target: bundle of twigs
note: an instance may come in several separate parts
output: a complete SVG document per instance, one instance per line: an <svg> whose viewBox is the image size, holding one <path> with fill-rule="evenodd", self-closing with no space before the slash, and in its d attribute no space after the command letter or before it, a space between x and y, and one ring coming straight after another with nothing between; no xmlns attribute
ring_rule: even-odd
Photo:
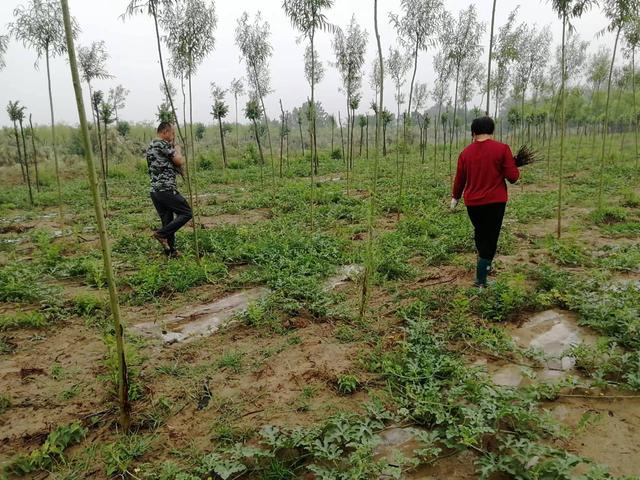
<svg viewBox="0 0 640 480"><path fill-rule="evenodd" d="M534 150L526 145L522 145L519 149L514 157L515 162L517 167L520 167L528 165L538 161L541 159L540 153Z"/></svg>

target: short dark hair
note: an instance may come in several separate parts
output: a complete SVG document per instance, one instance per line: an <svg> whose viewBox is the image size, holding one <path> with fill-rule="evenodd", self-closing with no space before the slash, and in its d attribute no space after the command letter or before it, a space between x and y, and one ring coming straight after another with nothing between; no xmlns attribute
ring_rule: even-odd
<svg viewBox="0 0 640 480"><path fill-rule="evenodd" d="M157 133L161 133L173 127L172 123L164 121L161 121L157 128Z"/></svg>
<svg viewBox="0 0 640 480"><path fill-rule="evenodd" d="M471 131L473 135L480 135L484 134L493 135L495 128L495 122L491 117L487 116L483 116L473 120L471 126Z"/></svg>

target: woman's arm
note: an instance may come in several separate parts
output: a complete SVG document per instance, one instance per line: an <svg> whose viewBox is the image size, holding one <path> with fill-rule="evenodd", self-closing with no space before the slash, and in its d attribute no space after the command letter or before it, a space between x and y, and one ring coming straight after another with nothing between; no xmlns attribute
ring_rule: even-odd
<svg viewBox="0 0 640 480"><path fill-rule="evenodd" d="M461 153L458 160L456 174L452 190L452 199L459 200L462 196L466 183L466 173L462 153Z"/></svg>
<svg viewBox="0 0 640 480"><path fill-rule="evenodd" d="M509 146L505 145L502 162L502 169L504 177L507 180L511 183L516 183L519 178L520 174L519 170L516 165L515 160Z"/></svg>

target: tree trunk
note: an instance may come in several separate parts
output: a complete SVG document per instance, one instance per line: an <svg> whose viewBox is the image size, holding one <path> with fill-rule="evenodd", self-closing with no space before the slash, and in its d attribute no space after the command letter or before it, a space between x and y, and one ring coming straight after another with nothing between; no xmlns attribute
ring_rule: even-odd
<svg viewBox="0 0 640 480"><path fill-rule="evenodd" d="M30 202L31 206L34 204L31 183L28 155L27 152L25 135L24 132L22 119L20 119L19 122L23 148L25 168Z"/></svg>
<svg viewBox="0 0 640 480"><path fill-rule="evenodd" d="M492 56L494 31L495 17L496 5L497 1L493 0L492 15L491 19L490 36L490 40L488 56L487 84L486 90L487 94L486 106L485 115L489 116L490 102L490 96L491 74Z"/></svg>
<svg viewBox="0 0 640 480"><path fill-rule="evenodd" d="M560 149L559 164L558 187L557 220L557 238L560 239L562 230L562 200L563 178L564 143L565 139L566 107L566 96L565 87L566 89L565 44L566 27L567 19L565 13L563 16L562 36L561 49L561 113L560 136Z"/></svg>
<svg viewBox="0 0 640 480"><path fill-rule="evenodd" d="M99 197L96 174L83 101L73 42L70 17L68 7L68 0L61 0L66 36L67 50L69 54L69 59L81 129L87 167L87 171L102 251L104 270L109 291L111 315L114 323L114 334L116 342L116 350L118 366L118 390L120 405L120 425L125 432L129 429L130 421L130 409L128 393L128 382L126 361L124 347L124 331L120 319L120 312L117 292L111 258L111 252L106 230L104 215Z"/></svg>
<svg viewBox="0 0 640 480"><path fill-rule="evenodd" d="M362 156L362 152L364 136L364 125L360 125L360 132L359 151L359 158L363 157Z"/></svg>
<svg viewBox="0 0 640 480"><path fill-rule="evenodd" d="M635 143L635 166L637 172L638 170L640 158L639 153L638 123L637 101L636 98L636 86L635 63L635 45L632 48L632 79L633 101L633 109L634 115L633 120Z"/></svg>
<svg viewBox="0 0 640 480"><path fill-rule="evenodd" d="M256 120L254 118L253 122L254 126L254 130L255 136L259 151L260 159L260 169L261 185L264 189L264 166L265 162L261 143Z"/></svg>
<svg viewBox="0 0 640 480"><path fill-rule="evenodd" d="M58 201L59 213L60 221L63 222L62 192L58 158L57 153L57 148L55 124L52 93L50 70L50 66L49 49L47 48L45 53L46 61L47 78L50 110L52 141L52 146L54 158L55 172L57 185Z"/></svg>
<svg viewBox="0 0 640 480"><path fill-rule="evenodd" d="M347 162L349 160L346 158L345 151L345 145L344 140L343 129L341 121L341 117L340 112L338 112L339 128L340 129L341 143L342 155L343 161Z"/></svg>
<svg viewBox="0 0 640 480"><path fill-rule="evenodd" d="M105 206L108 200L108 190L107 175L103 147L101 131L101 125L100 120L99 113L96 106L92 102L92 106L95 107L95 114L97 121L97 138L99 146L101 165L103 191Z"/></svg>
<svg viewBox="0 0 640 480"><path fill-rule="evenodd" d="M240 150L239 149L239 132L238 111L238 105L237 94L234 93L235 109L235 115L236 145L236 149Z"/></svg>
<svg viewBox="0 0 640 480"><path fill-rule="evenodd" d="M609 116L609 109L611 89L612 77L614 65L618 43L621 31L620 26L617 30L615 40L611 63L609 72L607 94L604 122L602 132L602 146L600 162L599 184L598 195L598 210L602 210L602 198L604 182L604 171L605 153Z"/></svg>
<svg viewBox="0 0 640 480"><path fill-rule="evenodd" d="M299 119L298 123L299 127L300 138L301 148L303 158L304 160L305 153L304 146L304 142L302 130L302 123L300 119Z"/></svg>
<svg viewBox="0 0 640 480"><path fill-rule="evenodd" d="M30 184L25 168L26 162L26 151L25 154L25 160L23 161L22 149L21 149L18 130L16 120L13 120L14 132L19 164L20 164L22 173L23 180L28 189L28 193L29 203L32 208L33 204L33 201Z"/></svg>
<svg viewBox="0 0 640 480"><path fill-rule="evenodd" d="M33 160L35 171L35 175L36 189L39 193L40 189L40 181L39 176L37 156L37 152L35 142L35 133L33 127L32 120L32 116L30 113L29 118L30 129L31 135L31 139L33 156Z"/></svg>
<svg viewBox="0 0 640 480"><path fill-rule="evenodd" d="M449 144L449 174L451 178L453 176L452 163L452 156L453 134L453 129L454 129L457 112L457 100L459 81L459 77L460 65L457 65L456 70L456 78L454 98L454 106L453 117L451 121L452 122L451 126Z"/></svg>
<svg viewBox="0 0 640 480"><path fill-rule="evenodd" d="M223 158L223 168L225 169L228 167L227 160L226 150L224 140L224 135L221 116L220 118L219 116L218 119L220 138L221 146Z"/></svg>
<svg viewBox="0 0 640 480"><path fill-rule="evenodd" d="M281 112L281 122L280 143L280 147L279 170L279 175L282 179L283 173L283 153L284 147L285 125L285 114L283 108L281 98L279 101Z"/></svg>
<svg viewBox="0 0 640 480"><path fill-rule="evenodd" d="M312 27L310 38L311 54L311 110L312 146L312 154L313 170L316 175L318 173L319 165L317 149L316 111L315 110L315 57L314 46L315 28ZM312 180L312 198L313 196L314 183ZM313 204L313 197L312 202Z"/></svg>

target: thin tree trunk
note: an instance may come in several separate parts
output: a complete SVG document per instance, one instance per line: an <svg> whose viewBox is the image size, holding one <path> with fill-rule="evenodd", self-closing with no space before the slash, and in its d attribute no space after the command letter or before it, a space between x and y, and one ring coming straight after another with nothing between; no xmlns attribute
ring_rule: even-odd
<svg viewBox="0 0 640 480"><path fill-rule="evenodd" d="M239 132L238 111L238 105L237 94L234 93L235 109L235 115L236 145L236 149L240 150L239 149Z"/></svg>
<svg viewBox="0 0 640 480"><path fill-rule="evenodd" d="M618 43L621 31L620 26L617 30L609 73L608 81L607 96L604 121L602 132L602 146L600 162L600 173L598 193L598 210L602 210L602 198L604 182L604 169L605 155L606 141L608 129L610 96L613 70L616 54Z"/></svg>
<svg viewBox="0 0 640 480"><path fill-rule="evenodd" d="M450 133L449 146L449 174L451 178L453 176L452 163L452 153L453 135L453 131L455 123L457 112L457 100L459 81L459 75L460 67L461 66L457 65L456 72L456 78L454 98L454 108L452 121Z"/></svg>
<svg viewBox="0 0 640 480"><path fill-rule="evenodd" d="M55 123L53 104L50 70L50 64L49 51L47 47L45 56L46 58L46 64L48 88L50 111L51 124L52 142L52 146L54 158L55 172L56 176L58 199L59 215L61 223L64 221L63 217L62 196L61 183L57 150Z"/></svg>
<svg viewBox="0 0 640 480"><path fill-rule="evenodd" d="M255 136L259 151L260 159L260 169L261 187L264 188L264 166L265 162L261 143L256 120L254 118L253 122L254 126L254 130Z"/></svg>
<svg viewBox="0 0 640 480"><path fill-rule="evenodd" d="M565 14L563 17L562 38L561 49L561 113L560 136L560 150L559 163L558 186L557 220L557 238L560 239L562 230L562 200L563 178L564 143L565 139L566 105L566 94L565 90L566 86L565 47L565 40L567 19Z"/></svg>
<svg viewBox="0 0 640 480"><path fill-rule="evenodd" d="M102 137L101 132L101 125L100 120L99 113L97 109L98 107L92 103L92 106L95 107L95 114L97 121L97 138L99 146L101 165L103 191L105 206L108 200L108 188L106 167L103 149Z"/></svg>
<svg viewBox="0 0 640 480"><path fill-rule="evenodd" d="M188 80L189 111L189 133L191 149L191 154L193 161L193 195L195 202L193 210L194 216L192 221L195 229L198 222L199 224L199 207L198 184L198 170L193 127L193 113L192 90L192 75L190 69L187 76ZM191 65L193 62L191 53L189 56L189 61ZM225 151L223 146L223 152Z"/></svg>
<svg viewBox="0 0 640 480"><path fill-rule="evenodd" d="M363 157L362 156L363 140L364 140L363 135L364 137L364 125L360 125L360 133L359 152L359 158Z"/></svg>
<svg viewBox="0 0 640 480"><path fill-rule="evenodd" d="M640 158L639 153L638 123L637 101L636 98L636 85L635 62L635 45L632 48L632 79L633 101L633 109L634 115L633 120L635 143L635 166L637 172L638 170Z"/></svg>
<svg viewBox="0 0 640 480"><path fill-rule="evenodd" d="M21 166L23 175L23 179L27 187L28 191L29 204L33 208L33 198L28 167L28 162L26 152L26 145L24 141L24 134L22 135L23 141L24 153L24 157L22 154L19 137L17 124L15 120L13 121L15 138L18 155L18 159ZM22 130L22 124L21 126L21 132Z"/></svg>
<svg viewBox="0 0 640 480"><path fill-rule="evenodd" d="M283 173L283 153L284 147L285 125L285 114L283 108L281 98L279 101L281 112L281 122L280 143L280 147L279 170L279 174L282 179Z"/></svg>
<svg viewBox="0 0 640 480"><path fill-rule="evenodd" d="M304 160L305 153L304 146L304 142L302 130L302 123L300 118L299 117L298 121L300 137L301 149L303 158Z"/></svg>
<svg viewBox="0 0 640 480"><path fill-rule="evenodd" d="M495 17L496 5L497 1L493 0L492 15L491 19L490 36L490 40L488 56L487 84L486 90L487 94L486 104L485 115L489 116L490 106L490 96L491 74L492 57Z"/></svg>
<svg viewBox="0 0 640 480"><path fill-rule="evenodd" d="M225 145L224 140L224 135L221 116L220 118L219 116L218 119L220 138L221 146L223 158L223 168L226 169L228 165L227 162L227 158Z"/></svg>
<svg viewBox="0 0 640 480"><path fill-rule="evenodd" d="M342 155L343 161L347 162L348 161L345 154L345 147L344 140L343 129L341 121L341 117L340 112L338 112L339 128L340 129L341 143Z"/></svg>
<svg viewBox="0 0 640 480"><path fill-rule="evenodd" d="M114 323L114 334L116 342L116 350L118 366L118 390L120 405L120 425L125 432L129 429L130 421L130 409L128 393L128 382L126 361L124 347L124 331L120 318L120 309L111 258L111 252L106 230L104 215L98 193L97 180L83 100L76 60L67 0L61 0L66 36L67 48L80 123L87 165L87 173L91 190L102 251L104 270L109 291L111 315Z"/></svg>
<svg viewBox="0 0 640 480"><path fill-rule="evenodd" d="M315 57L314 46L315 28L312 27L310 39L311 53L311 106L310 104L311 109L312 145L312 158L314 174L318 174L319 165L317 149L316 111L315 110ZM314 183L312 178L312 210L314 201L313 198ZM313 214L312 216L312 222L313 220Z"/></svg>
<svg viewBox="0 0 640 480"><path fill-rule="evenodd" d="M380 74L380 91L378 109L376 120L375 149L373 175L371 186L367 227L367 244L365 260L365 270L362 279L361 299L359 313L360 319L364 318L367 307L369 295L369 289L372 276L375 269L374 242L374 216L376 204L378 169L380 128L383 105L384 67L382 51L378 26L378 0L374 0L374 28L378 51L378 55Z"/></svg>
<svg viewBox="0 0 640 480"><path fill-rule="evenodd" d="M33 127L32 120L32 116L30 113L29 118L30 129L31 135L31 139L33 155L33 160L35 171L36 190L39 192L40 190L40 181L39 176L37 156L37 152L35 142L35 133Z"/></svg>

